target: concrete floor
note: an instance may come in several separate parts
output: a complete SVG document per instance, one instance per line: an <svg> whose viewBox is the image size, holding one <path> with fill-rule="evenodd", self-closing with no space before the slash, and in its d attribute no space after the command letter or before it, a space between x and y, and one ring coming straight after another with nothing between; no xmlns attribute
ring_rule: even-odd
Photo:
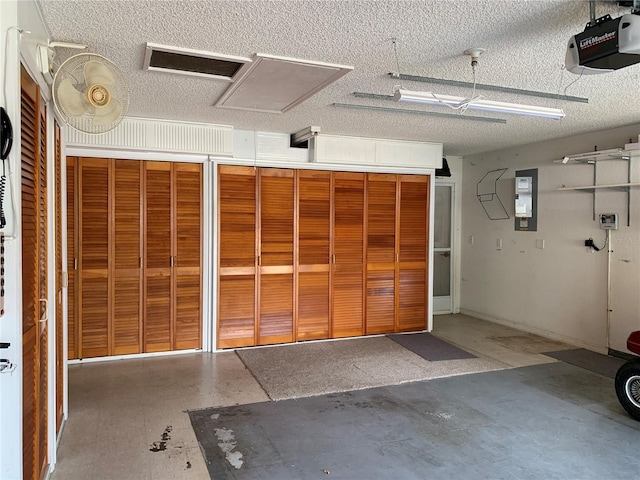
<svg viewBox="0 0 640 480"><path fill-rule="evenodd" d="M394 395L396 404L409 403L392 415L399 425L391 439L408 444L387 445L389 454L381 458L375 452L367 456L364 441L348 455L329 451L306 462L284 447L296 438L297 427L273 442L279 460L270 459L242 439L246 459L255 469L226 471L233 478L279 478L284 471L291 473L290 478L318 478L326 476L323 469L340 478L401 478L400 472L419 478L537 478L547 477L580 478L623 478L635 460L635 473L640 460L628 448L640 444L640 423L630 419L616 402L612 380L556 361L540 353L572 347L462 315L436 317L434 334L483 358L503 362L510 370L461 376L384 388L384 395ZM58 462L51 480L208 479L209 474L187 411L253 404L261 405L252 418L257 426L271 415L259 415L260 408L277 408L277 423L285 423L294 410L286 408L288 402L312 402L308 408L331 409L336 398L327 397L270 403L268 397L234 352L194 354L72 365L69 374L70 415L62 433L58 453ZM391 427L384 409L370 403L381 426ZM393 451L401 461L403 470L385 470ZM323 450L321 445L308 445L310 455ZM426 410L417 413L411 405L421 401ZM369 443L385 443L387 439L376 434ZM409 388L413 399L402 397L401 388ZM311 432L305 432L304 439L319 438ZM356 397L377 389L350 393ZM301 459L297 470L292 470L296 457ZM417 415L428 423L413 422ZM373 423L370 431L382 431ZM272 473L269 468L286 468Z"/></svg>
<svg viewBox="0 0 640 480"><path fill-rule="evenodd" d="M263 479L296 480L325 478L328 472L333 479L588 479L637 478L639 464L640 423L631 419L616 402L611 379L571 365L558 363L483 373L277 402L265 402L242 406L205 409L191 413L199 440L207 459L211 479Z"/></svg>

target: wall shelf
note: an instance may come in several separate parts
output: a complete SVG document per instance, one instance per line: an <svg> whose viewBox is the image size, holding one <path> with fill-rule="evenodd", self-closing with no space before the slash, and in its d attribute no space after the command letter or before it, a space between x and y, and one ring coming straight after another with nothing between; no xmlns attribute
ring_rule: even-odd
<svg viewBox="0 0 640 480"><path fill-rule="evenodd" d="M562 159L553 162L568 165L591 165L593 168L593 181L591 185L569 187L563 186L557 190L562 191L580 191L591 193L593 197L593 220L596 221L596 192L599 190L617 190L627 193L627 226L630 226L630 205L631 187L640 187L640 183L631 183L631 167L632 157L637 155L640 150L640 143L634 143L626 144L624 148L617 148L608 150L591 152L566 156ZM597 184L597 173L596 164L601 161L623 161L627 162L627 182L623 183L602 185Z"/></svg>
<svg viewBox="0 0 640 480"><path fill-rule="evenodd" d="M630 153L621 148L591 152L566 156L560 160L555 160L554 163L569 164L593 164L600 161L621 160L630 160Z"/></svg>
<svg viewBox="0 0 640 480"><path fill-rule="evenodd" d="M585 191L591 193L598 189L612 189L624 191L628 191L630 187L640 187L640 183L623 183L619 184L599 185L582 186L566 187L561 187L557 190L564 191Z"/></svg>

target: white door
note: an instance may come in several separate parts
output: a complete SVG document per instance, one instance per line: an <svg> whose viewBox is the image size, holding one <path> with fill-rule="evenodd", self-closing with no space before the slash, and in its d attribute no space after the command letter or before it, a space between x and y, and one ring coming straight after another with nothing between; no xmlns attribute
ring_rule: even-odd
<svg viewBox="0 0 640 480"><path fill-rule="evenodd" d="M435 191L434 220L434 253L433 278L434 314L447 314L452 313L452 269L453 263L452 252L453 212L454 184L437 184Z"/></svg>

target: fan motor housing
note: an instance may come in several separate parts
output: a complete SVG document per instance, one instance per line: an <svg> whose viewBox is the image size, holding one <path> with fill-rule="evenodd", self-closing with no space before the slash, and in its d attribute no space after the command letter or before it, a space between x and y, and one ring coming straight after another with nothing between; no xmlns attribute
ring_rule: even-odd
<svg viewBox="0 0 640 480"><path fill-rule="evenodd" d="M94 107L98 108L102 108L108 105L110 101L110 93L108 89L104 85L100 84L94 84L89 88L88 93L88 100Z"/></svg>

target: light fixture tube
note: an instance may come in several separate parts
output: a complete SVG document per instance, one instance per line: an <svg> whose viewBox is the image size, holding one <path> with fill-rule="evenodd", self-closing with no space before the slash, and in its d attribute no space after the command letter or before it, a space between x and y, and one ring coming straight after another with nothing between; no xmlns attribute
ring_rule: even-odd
<svg viewBox="0 0 640 480"><path fill-rule="evenodd" d="M479 100L470 100L463 97L435 94L431 92L418 92L399 89L394 93L394 100L402 102L419 103L431 105L448 105L454 107L460 107L466 103L466 109L471 109L494 112L513 114L555 119L561 119L565 117L565 112L561 109L551 108L528 105L477 99Z"/></svg>

